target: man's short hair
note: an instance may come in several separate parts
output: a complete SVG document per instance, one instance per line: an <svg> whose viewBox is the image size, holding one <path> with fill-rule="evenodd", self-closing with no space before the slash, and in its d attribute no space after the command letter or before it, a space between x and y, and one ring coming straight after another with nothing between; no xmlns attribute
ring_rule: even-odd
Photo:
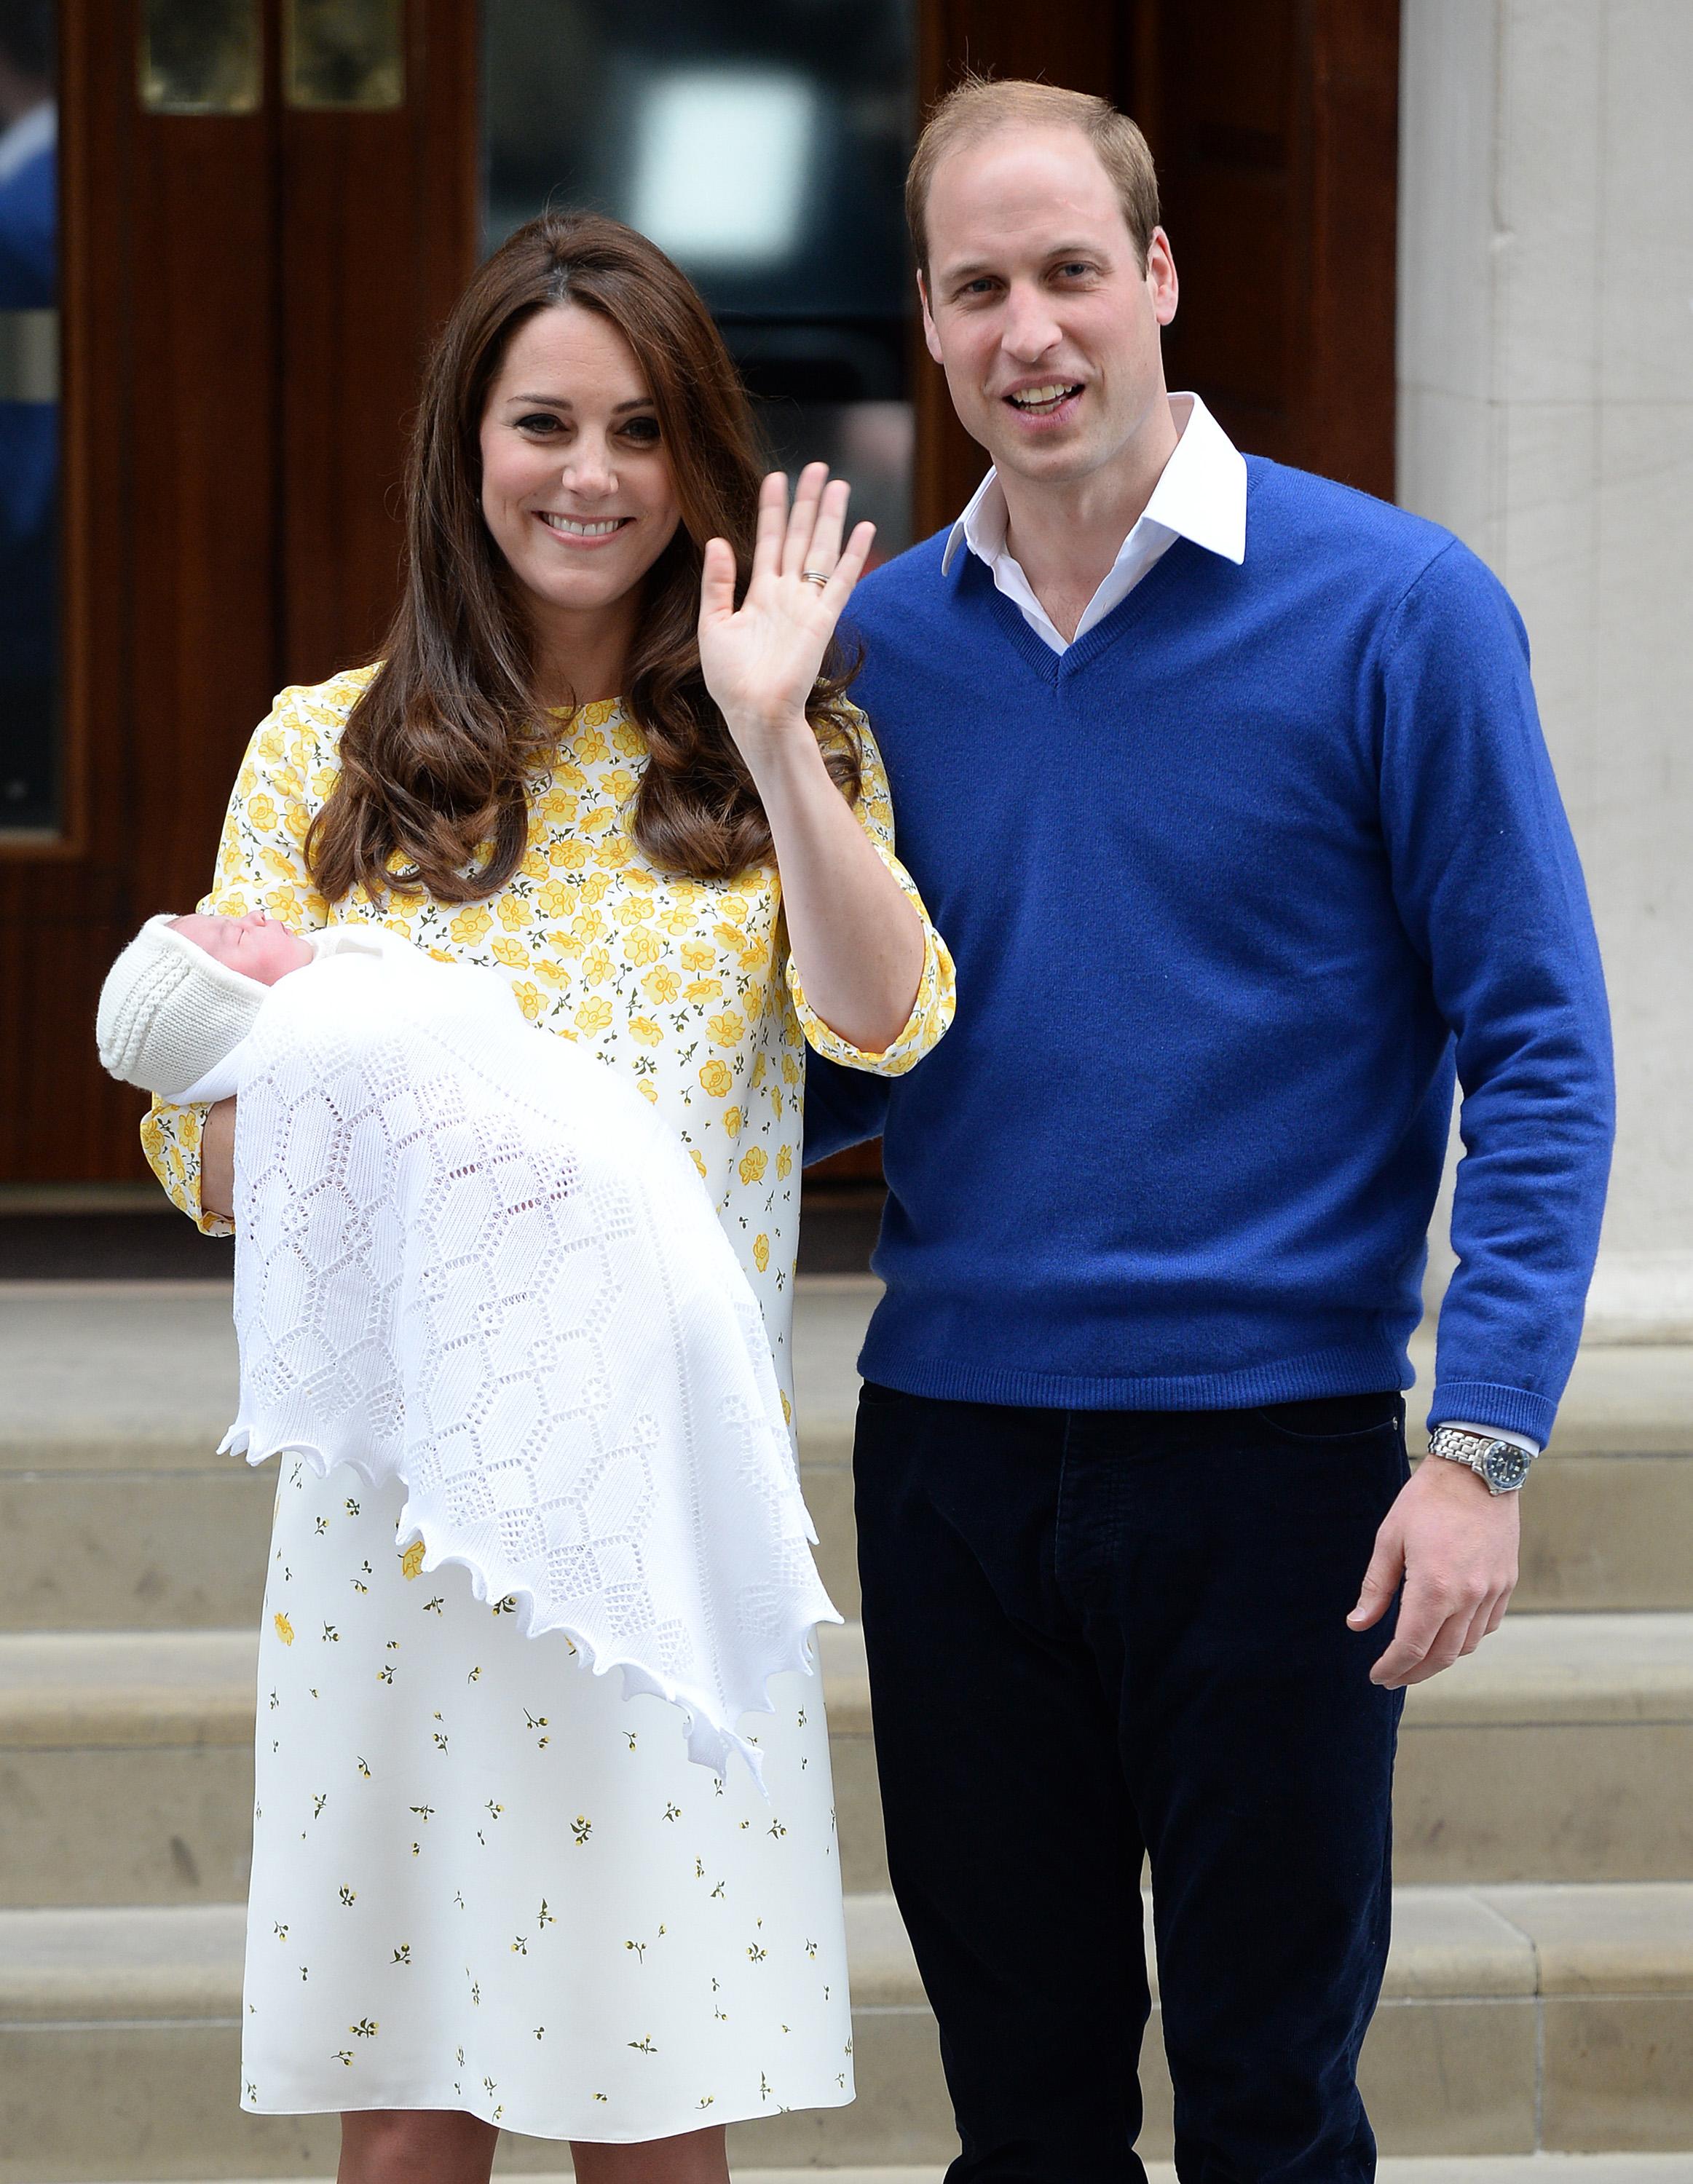
<svg viewBox="0 0 1693 2184"><path fill-rule="evenodd" d="M946 153L1009 126L1066 127L1078 130L1089 141L1115 187L1143 267L1160 214L1154 159L1140 127L1102 98L1029 80L995 81L969 73L933 109L922 131L908 172L905 193L906 213L917 265L926 282L930 270L925 209L935 170Z"/></svg>

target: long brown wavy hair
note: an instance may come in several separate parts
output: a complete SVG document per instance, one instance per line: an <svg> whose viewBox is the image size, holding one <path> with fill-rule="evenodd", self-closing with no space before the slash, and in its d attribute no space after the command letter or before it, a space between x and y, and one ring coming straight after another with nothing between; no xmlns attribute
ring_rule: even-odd
<svg viewBox="0 0 1693 2184"><path fill-rule="evenodd" d="M652 395L681 512L677 532L645 577L645 597L622 694L649 752L632 819L636 843L656 864L699 878L726 877L771 857L770 829L751 777L703 681L696 633L702 547L714 535L730 542L743 584L750 571L761 471L748 402L725 346L697 292L664 254L630 227L595 214L547 214L522 226L475 274L448 320L429 362L410 449L405 488L407 547L404 595L380 653L381 666L345 722L338 782L310 829L305 851L316 884L333 902L360 883L377 898L393 888L455 904L498 893L526 854L531 791L554 761L558 724L534 700L530 638L511 575L482 516L479 433L488 392L515 329L537 310L568 303L603 314L629 342ZM850 802L861 793L861 744L843 694L850 677L833 648L807 709L831 775Z"/></svg>

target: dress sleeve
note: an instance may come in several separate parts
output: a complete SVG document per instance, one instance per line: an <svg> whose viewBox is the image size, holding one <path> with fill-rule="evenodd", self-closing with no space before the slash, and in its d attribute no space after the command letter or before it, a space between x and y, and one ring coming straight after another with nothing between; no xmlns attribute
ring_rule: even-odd
<svg viewBox="0 0 1693 2184"><path fill-rule="evenodd" d="M307 694L288 689L254 733L236 780L221 839L212 888L196 906L203 913L237 916L262 907L297 933L318 929L328 922L328 905L312 883L305 865L305 838L311 819L334 783L336 762L331 736L302 702ZM144 1155L170 1199L208 1235L232 1235L233 1223L203 1209L200 1193L200 1140L208 1105L181 1106L156 1098L140 1129Z"/></svg>
<svg viewBox="0 0 1693 2184"><path fill-rule="evenodd" d="M807 1042L819 1055L846 1067L890 1078L904 1074L938 1043L953 1020L956 1005L954 966L947 945L933 925L914 883L895 855L893 811L884 766L867 722L860 713L857 718L862 745L862 794L856 809L860 822L881 860L914 905L922 923L925 945L924 963L916 997L908 1020L891 1045L878 1053L858 1049L825 1025L807 1003L799 974L789 956L785 979Z"/></svg>

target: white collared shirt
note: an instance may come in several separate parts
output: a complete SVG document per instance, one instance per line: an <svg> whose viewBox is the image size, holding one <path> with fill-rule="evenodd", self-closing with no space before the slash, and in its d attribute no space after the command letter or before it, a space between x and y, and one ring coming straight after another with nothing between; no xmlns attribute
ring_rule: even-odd
<svg viewBox="0 0 1693 2184"><path fill-rule="evenodd" d="M1144 511L1130 531L1076 626L1076 638L1082 637L1115 608L1176 539L1182 537L1239 565L1245 553L1247 476L1244 460L1196 393L1176 393L1168 397L1180 437ZM1075 639L1064 639L1046 612L1007 544L1009 510L996 471L992 468L952 530L942 559L944 573L962 543L989 567L997 589L1018 606L1028 624L1053 651L1062 654Z"/></svg>

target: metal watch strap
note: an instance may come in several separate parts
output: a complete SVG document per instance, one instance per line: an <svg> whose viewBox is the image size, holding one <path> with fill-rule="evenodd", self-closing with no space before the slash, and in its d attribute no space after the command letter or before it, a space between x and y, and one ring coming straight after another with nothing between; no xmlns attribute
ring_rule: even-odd
<svg viewBox="0 0 1693 2184"><path fill-rule="evenodd" d="M1429 1453L1471 1468L1495 1496L1517 1491L1522 1487L1534 1457L1515 1443L1443 1426L1431 1434Z"/></svg>

